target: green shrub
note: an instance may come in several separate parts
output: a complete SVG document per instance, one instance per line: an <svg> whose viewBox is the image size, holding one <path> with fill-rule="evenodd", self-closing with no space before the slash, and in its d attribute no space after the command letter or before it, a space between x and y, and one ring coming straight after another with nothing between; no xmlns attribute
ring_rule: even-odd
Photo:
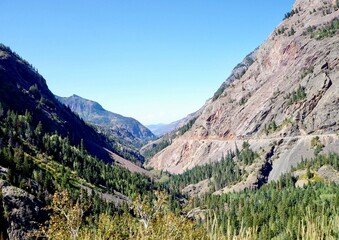
<svg viewBox="0 0 339 240"><path fill-rule="evenodd" d="M305 87L304 87L300 85L299 85L298 89L296 91L292 91L294 92L288 94L288 95L284 98L289 99L288 104L289 105L293 104L293 103L297 102L306 98L306 94Z"/></svg>
<svg viewBox="0 0 339 240"><path fill-rule="evenodd" d="M339 24L339 19L335 19L330 23L322 28L316 30L311 33L311 38L315 38L317 40L321 40L325 38L336 36L338 34Z"/></svg>

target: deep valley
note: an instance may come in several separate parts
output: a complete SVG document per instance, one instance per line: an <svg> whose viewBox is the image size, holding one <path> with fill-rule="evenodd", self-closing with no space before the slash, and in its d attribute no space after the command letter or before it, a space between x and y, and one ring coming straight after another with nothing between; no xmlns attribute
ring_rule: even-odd
<svg viewBox="0 0 339 240"><path fill-rule="evenodd" d="M293 7L265 41L250 53L235 67L230 75L200 109L175 122L149 126L150 130L136 119L108 111L98 103L80 96L58 97L48 89L48 81L27 61L8 46L0 44L0 240L5 239L339 239L339 2L331 0L296 0Z"/></svg>

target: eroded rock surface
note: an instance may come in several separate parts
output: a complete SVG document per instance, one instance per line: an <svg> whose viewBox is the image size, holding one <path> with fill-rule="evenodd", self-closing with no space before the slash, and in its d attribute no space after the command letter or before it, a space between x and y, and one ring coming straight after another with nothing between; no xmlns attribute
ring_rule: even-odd
<svg viewBox="0 0 339 240"><path fill-rule="evenodd" d="M339 35L317 39L307 31L311 27L319 31L339 18L339 11L334 7L335 1L330 0L314 1L305 1L297 0L292 9L298 9L298 13L284 20L272 33L269 37L255 52L255 57L251 63L240 76L232 81L223 83L226 87L219 89L219 93L206 105L190 130L183 135L173 139L171 145L158 153L148 162L148 166L168 171L172 173L180 173L197 165L220 160L223 155L241 145L244 140L249 141L253 150L266 149L271 145L280 142L272 159L272 170L267 181L277 180L283 173L287 172L303 158L313 157L314 153L310 145L312 139L318 135L325 147L323 153L334 151L339 152L339 139L337 134L339 130ZM277 125L275 129L268 128L273 123Z"/></svg>
<svg viewBox="0 0 339 240"><path fill-rule="evenodd" d="M9 239L28 239L28 234L38 228L39 224L45 221L47 216L43 209L43 204L34 196L19 188L9 185L6 181L0 180L0 189L2 193L2 203L5 214L5 220L7 223L7 232Z"/></svg>

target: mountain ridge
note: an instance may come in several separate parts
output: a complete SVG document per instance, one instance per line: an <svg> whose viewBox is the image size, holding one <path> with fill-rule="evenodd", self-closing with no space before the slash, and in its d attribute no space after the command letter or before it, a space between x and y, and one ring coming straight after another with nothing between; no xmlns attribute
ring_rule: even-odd
<svg viewBox="0 0 339 240"><path fill-rule="evenodd" d="M33 124L36 125L40 122L45 132L53 133L57 132L63 137L68 137L72 145L79 146L83 144L85 148L92 155L107 162L113 162L111 155L104 149L107 149L124 158L139 164L143 162L143 158L137 151L118 142L119 138L110 139L106 136L87 124L79 116L74 114L71 109L60 102L49 89L46 81L33 66L5 45L0 44L0 76L1 80L0 93L0 102L5 111L10 110L20 114L25 114L26 110L30 114L34 115Z"/></svg>
<svg viewBox="0 0 339 240"><path fill-rule="evenodd" d="M51 132L58 131L61 135L70 137L71 144L80 145L82 139L85 146L92 154L108 161L112 161L108 154L101 148L104 147L111 149L103 136L99 135L91 128L84 123L81 119L77 117L67 108L56 100L53 94L48 88L46 81L30 64L9 48L1 44L0 47L0 77L2 80L2 84L0 88L0 101L6 109L10 109L22 114L26 111L30 112L37 116L35 119L39 119L47 132Z"/></svg>
<svg viewBox="0 0 339 240"><path fill-rule="evenodd" d="M116 113L114 113L104 109L99 103L92 100L86 99L76 95L73 95L69 97L63 97L55 96L58 100L67 106L74 112L80 116L83 120L99 128L98 130L112 136L115 140L119 141L123 144L130 146L130 147L139 148L146 143L151 140L156 139L152 132L135 119L130 117L126 117Z"/></svg>

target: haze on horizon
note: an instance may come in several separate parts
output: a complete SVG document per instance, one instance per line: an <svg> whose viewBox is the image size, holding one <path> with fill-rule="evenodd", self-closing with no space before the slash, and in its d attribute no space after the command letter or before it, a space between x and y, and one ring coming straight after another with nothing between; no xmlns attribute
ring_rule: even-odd
<svg viewBox="0 0 339 240"><path fill-rule="evenodd" d="M137 119L144 124L169 123L184 117L200 108L207 99L211 97L237 64L249 53L262 43L291 8L294 1L290 0L286 1L215 1L207 3L203 1L138 1L134 0L93 2L76 0L72 1L61 0L52 2L39 0L33 2L13 0L9 1L0 1L1 15L0 42L10 47L39 70L46 80L52 92L60 96L69 96L73 94L98 102L107 110Z"/></svg>

